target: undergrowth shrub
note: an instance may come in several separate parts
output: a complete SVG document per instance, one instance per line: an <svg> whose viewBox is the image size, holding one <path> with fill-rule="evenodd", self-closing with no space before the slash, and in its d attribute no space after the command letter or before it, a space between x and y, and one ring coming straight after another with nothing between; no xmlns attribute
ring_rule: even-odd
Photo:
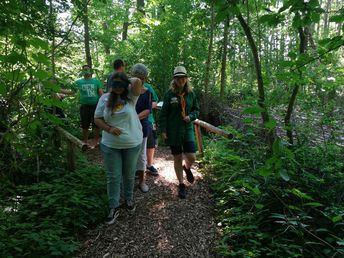
<svg viewBox="0 0 344 258"><path fill-rule="evenodd" d="M79 248L78 235L81 231L97 223L105 216L106 208L106 190L105 177L102 170L99 166L92 165L86 163L74 172L64 171L63 175L60 170L59 176L52 179L27 186L22 186L17 189L16 194L8 201L2 200L0 212L0 257L73 257L73 253ZM47 174L52 175L55 171L46 171Z"/></svg>
<svg viewBox="0 0 344 258"><path fill-rule="evenodd" d="M292 150L279 138L274 144L274 156L267 158L265 148L259 145L260 140L255 138L255 132L236 132L230 128L225 129L234 132L235 139L231 141L223 139L211 139L206 145L204 161L208 174L213 180L212 188L215 194L218 225L222 233L222 238L218 245L218 252L221 256L230 257L344 257L344 207L343 203L344 183L343 162L339 146L328 144L324 146L316 146L302 145Z"/></svg>

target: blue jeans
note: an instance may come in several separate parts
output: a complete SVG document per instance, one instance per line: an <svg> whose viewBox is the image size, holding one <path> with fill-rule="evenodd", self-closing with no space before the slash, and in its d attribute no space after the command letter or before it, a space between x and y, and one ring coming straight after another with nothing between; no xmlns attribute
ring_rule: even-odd
<svg viewBox="0 0 344 258"><path fill-rule="evenodd" d="M107 192L109 204L109 208L115 208L119 207L121 184L123 179L123 189L124 197L126 201L133 201L133 193L135 178L136 166L138 158L140 152L141 144L133 148L125 149L120 149L110 148L102 144L100 146L103 158L106 171L107 185Z"/></svg>

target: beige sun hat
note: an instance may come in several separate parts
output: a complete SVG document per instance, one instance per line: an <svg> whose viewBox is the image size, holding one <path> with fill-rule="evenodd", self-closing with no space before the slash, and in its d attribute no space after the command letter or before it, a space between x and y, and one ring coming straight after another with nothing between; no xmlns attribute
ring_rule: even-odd
<svg viewBox="0 0 344 258"><path fill-rule="evenodd" d="M173 77L187 77L187 72L184 66L178 66L176 67L175 67L173 75Z"/></svg>

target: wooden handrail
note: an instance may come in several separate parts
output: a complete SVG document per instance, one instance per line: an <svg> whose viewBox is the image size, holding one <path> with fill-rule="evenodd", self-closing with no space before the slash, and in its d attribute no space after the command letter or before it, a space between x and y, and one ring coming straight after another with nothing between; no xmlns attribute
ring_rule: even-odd
<svg viewBox="0 0 344 258"><path fill-rule="evenodd" d="M231 139L233 138L233 134L230 133L226 131L212 125L204 121L197 119L194 122L193 120L194 124L195 124L206 129L211 132L222 136L226 138Z"/></svg>
<svg viewBox="0 0 344 258"><path fill-rule="evenodd" d="M86 144L73 135L71 134L67 131L60 127L56 127L56 130L68 140L70 141L78 147L83 151L87 150L88 147L87 144Z"/></svg>
<svg viewBox="0 0 344 258"><path fill-rule="evenodd" d="M76 166L76 154L75 147L79 147L82 151L86 151L88 147L87 144L84 143L74 136L62 128L60 127L55 127L55 130L67 140L67 166L68 170L73 171L75 170ZM59 141L57 138L54 144L59 145Z"/></svg>
<svg viewBox="0 0 344 258"><path fill-rule="evenodd" d="M197 145L198 145L198 148L199 154L200 152L203 157L204 151L204 150L202 142L202 134L200 128L201 127L202 127L211 132L219 135L224 137L228 139L232 139L233 138L233 134L214 126L204 121L197 119L194 121L193 122L195 126L194 127Z"/></svg>

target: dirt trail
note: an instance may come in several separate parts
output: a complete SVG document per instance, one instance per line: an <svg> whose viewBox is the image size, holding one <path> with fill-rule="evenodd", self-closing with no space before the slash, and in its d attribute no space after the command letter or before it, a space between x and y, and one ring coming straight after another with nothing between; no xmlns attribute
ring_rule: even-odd
<svg viewBox="0 0 344 258"><path fill-rule="evenodd" d="M164 147L159 147L156 154L155 164L159 171L159 177L147 176L147 183L151 190L147 193L142 193L136 186L135 193L136 210L134 215L129 215L125 210L121 211L119 218L114 224L109 226L104 224L100 225L95 229L88 232L79 257L175 257L216 257L214 250L217 235L212 208L213 204L209 189L209 185L197 171L197 167L192 168L196 179L193 185L186 183L188 192L187 199L182 200L177 197L177 182L173 167L173 161L168 148Z"/></svg>

